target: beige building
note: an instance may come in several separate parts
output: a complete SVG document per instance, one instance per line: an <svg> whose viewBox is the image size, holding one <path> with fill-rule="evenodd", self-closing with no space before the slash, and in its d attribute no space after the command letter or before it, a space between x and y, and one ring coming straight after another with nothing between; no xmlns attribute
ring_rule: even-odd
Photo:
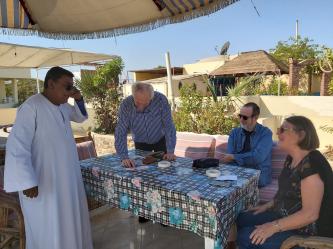
<svg viewBox="0 0 333 249"><path fill-rule="evenodd" d="M207 84L206 82L208 78L204 75L175 75L177 76L172 76L172 81L173 97L179 97L180 95L180 90L182 86L187 85L192 85L199 91L204 95L206 96L208 91ZM143 82L151 84L155 90L162 93L166 96L169 96L168 92L168 88L167 77L160 77L162 78L158 78L142 81ZM132 84L124 84L123 87L123 93L124 97L126 97L132 94L131 91Z"/></svg>
<svg viewBox="0 0 333 249"><path fill-rule="evenodd" d="M134 73L133 74L133 81L135 82L139 81L143 81L152 79L159 78L167 76L167 69L164 67L160 67L162 68L147 69L141 70L132 70L128 72ZM171 70L171 74L174 75L182 75L183 73L183 68L181 67L172 67Z"/></svg>
<svg viewBox="0 0 333 249"><path fill-rule="evenodd" d="M238 56L239 55L220 55L218 56L205 58L198 61L194 63L189 64L185 64L183 65L184 69L182 73L190 75L195 74L209 74L213 71L225 64L228 61Z"/></svg>
<svg viewBox="0 0 333 249"><path fill-rule="evenodd" d="M228 55L221 55L213 57L205 58L191 64L184 64L183 67L175 67L171 68L172 80L173 97L179 97L180 93L179 91L182 85L194 85L203 95L207 95L208 91L207 84L208 79L207 74L215 70L221 66L225 64L225 62L237 57L237 55L230 56ZM166 68L155 68L157 69L138 70L128 71L133 73L133 81L135 82L140 81L152 84L155 90L160 92L164 94L170 98L168 91L167 78L167 72ZM123 93L125 97L131 95L131 84L123 84Z"/></svg>
<svg viewBox="0 0 333 249"><path fill-rule="evenodd" d="M18 103L18 90L17 83L18 79L30 79L31 77L31 70L29 69L20 69L4 68L0 68L0 108L6 108L11 107ZM7 96L6 89L6 85L7 85L12 88L12 92L13 94L9 96Z"/></svg>

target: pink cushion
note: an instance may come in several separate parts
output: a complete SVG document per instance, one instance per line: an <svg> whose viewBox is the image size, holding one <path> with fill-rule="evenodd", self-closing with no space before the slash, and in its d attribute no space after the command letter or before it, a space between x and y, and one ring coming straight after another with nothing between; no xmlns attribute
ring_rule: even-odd
<svg viewBox="0 0 333 249"><path fill-rule="evenodd" d="M268 185L264 187L259 189L259 196L260 202L267 202L273 199L278 189L278 180L273 178L271 184Z"/></svg>
<svg viewBox="0 0 333 249"><path fill-rule="evenodd" d="M284 166L284 163L287 156L287 153L282 150L276 145L274 145L272 151L272 178L277 180Z"/></svg>
<svg viewBox="0 0 333 249"><path fill-rule="evenodd" d="M194 159L209 157L213 157L214 156L215 144L216 139L212 136L204 134L189 133L181 132L177 132L177 141L175 151L175 155L181 157L188 157Z"/></svg>
<svg viewBox="0 0 333 249"><path fill-rule="evenodd" d="M227 149L228 141L229 136L227 135L219 135L215 137L216 139L215 152L214 157L218 159L221 159L222 154L227 153Z"/></svg>
<svg viewBox="0 0 333 249"><path fill-rule="evenodd" d="M97 155L94 145L95 144L91 141L88 141L84 142L76 144L79 158L79 160L82 160L94 157L98 156Z"/></svg>

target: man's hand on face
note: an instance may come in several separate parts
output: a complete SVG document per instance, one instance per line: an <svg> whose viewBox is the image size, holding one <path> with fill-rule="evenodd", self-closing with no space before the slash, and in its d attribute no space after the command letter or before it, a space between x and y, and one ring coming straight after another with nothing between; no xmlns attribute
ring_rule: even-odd
<svg viewBox="0 0 333 249"><path fill-rule="evenodd" d="M233 161L234 159L234 158L233 154L222 154L221 161L224 163L228 163Z"/></svg>
<svg viewBox="0 0 333 249"><path fill-rule="evenodd" d="M23 190L23 194L28 197L31 198L36 198L38 195L38 186L36 186L34 187L29 189Z"/></svg>
<svg viewBox="0 0 333 249"><path fill-rule="evenodd" d="M123 159L122 161L122 165L127 168L134 168L135 166L135 162L133 160L129 159Z"/></svg>
<svg viewBox="0 0 333 249"><path fill-rule="evenodd" d="M81 90L79 90L75 87L73 87L73 89L71 91L70 97L73 98L78 101L82 99L82 95L80 91Z"/></svg>
<svg viewBox="0 0 333 249"><path fill-rule="evenodd" d="M168 153L164 154L163 158L164 160L173 161L177 158L176 157L173 153Z"/></svg>

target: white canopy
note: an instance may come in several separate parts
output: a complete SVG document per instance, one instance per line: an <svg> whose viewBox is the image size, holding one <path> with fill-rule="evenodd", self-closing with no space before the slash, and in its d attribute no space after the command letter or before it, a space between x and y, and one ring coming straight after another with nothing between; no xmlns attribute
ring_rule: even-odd
<svg viewBox="0 0 333 249"><path fill-rule="evenodd" d="M212 13L232 4L239 0L129 0L36 0L1 0L0 26L4 28L11 28L1 30L5 33L14 34L34 34L50 38L61 39L76 39L105 37L125 34L144 31L156 28L166 24L181 22Z"/></svg>
<svg viewBox="0 0 333 249"><path fill-rule="evenodd" d="M73 64L82 65L88 64L92 62L105 61L111 60L117 56L103 54L99 54L88 52L84 52L71 50L67 49L51 48L47 48L28 46L13 44L4 43L0 43L0 67L21 68L39 68L56 66L73 65Z"/></svg>

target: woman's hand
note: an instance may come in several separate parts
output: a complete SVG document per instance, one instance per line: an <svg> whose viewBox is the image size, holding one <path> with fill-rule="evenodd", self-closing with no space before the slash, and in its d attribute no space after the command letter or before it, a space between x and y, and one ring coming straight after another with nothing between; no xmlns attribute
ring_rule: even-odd
<svg viewBox="0 0 333 249"><path fill-rule="evenodd" d="M262 225L256 226L256 229L251 233L250 237L252 244L253 244L257 245L262 244L270 237L274 234L279 231L277 226L273 224L275 223L274 222L270 222Z"/></svg>

